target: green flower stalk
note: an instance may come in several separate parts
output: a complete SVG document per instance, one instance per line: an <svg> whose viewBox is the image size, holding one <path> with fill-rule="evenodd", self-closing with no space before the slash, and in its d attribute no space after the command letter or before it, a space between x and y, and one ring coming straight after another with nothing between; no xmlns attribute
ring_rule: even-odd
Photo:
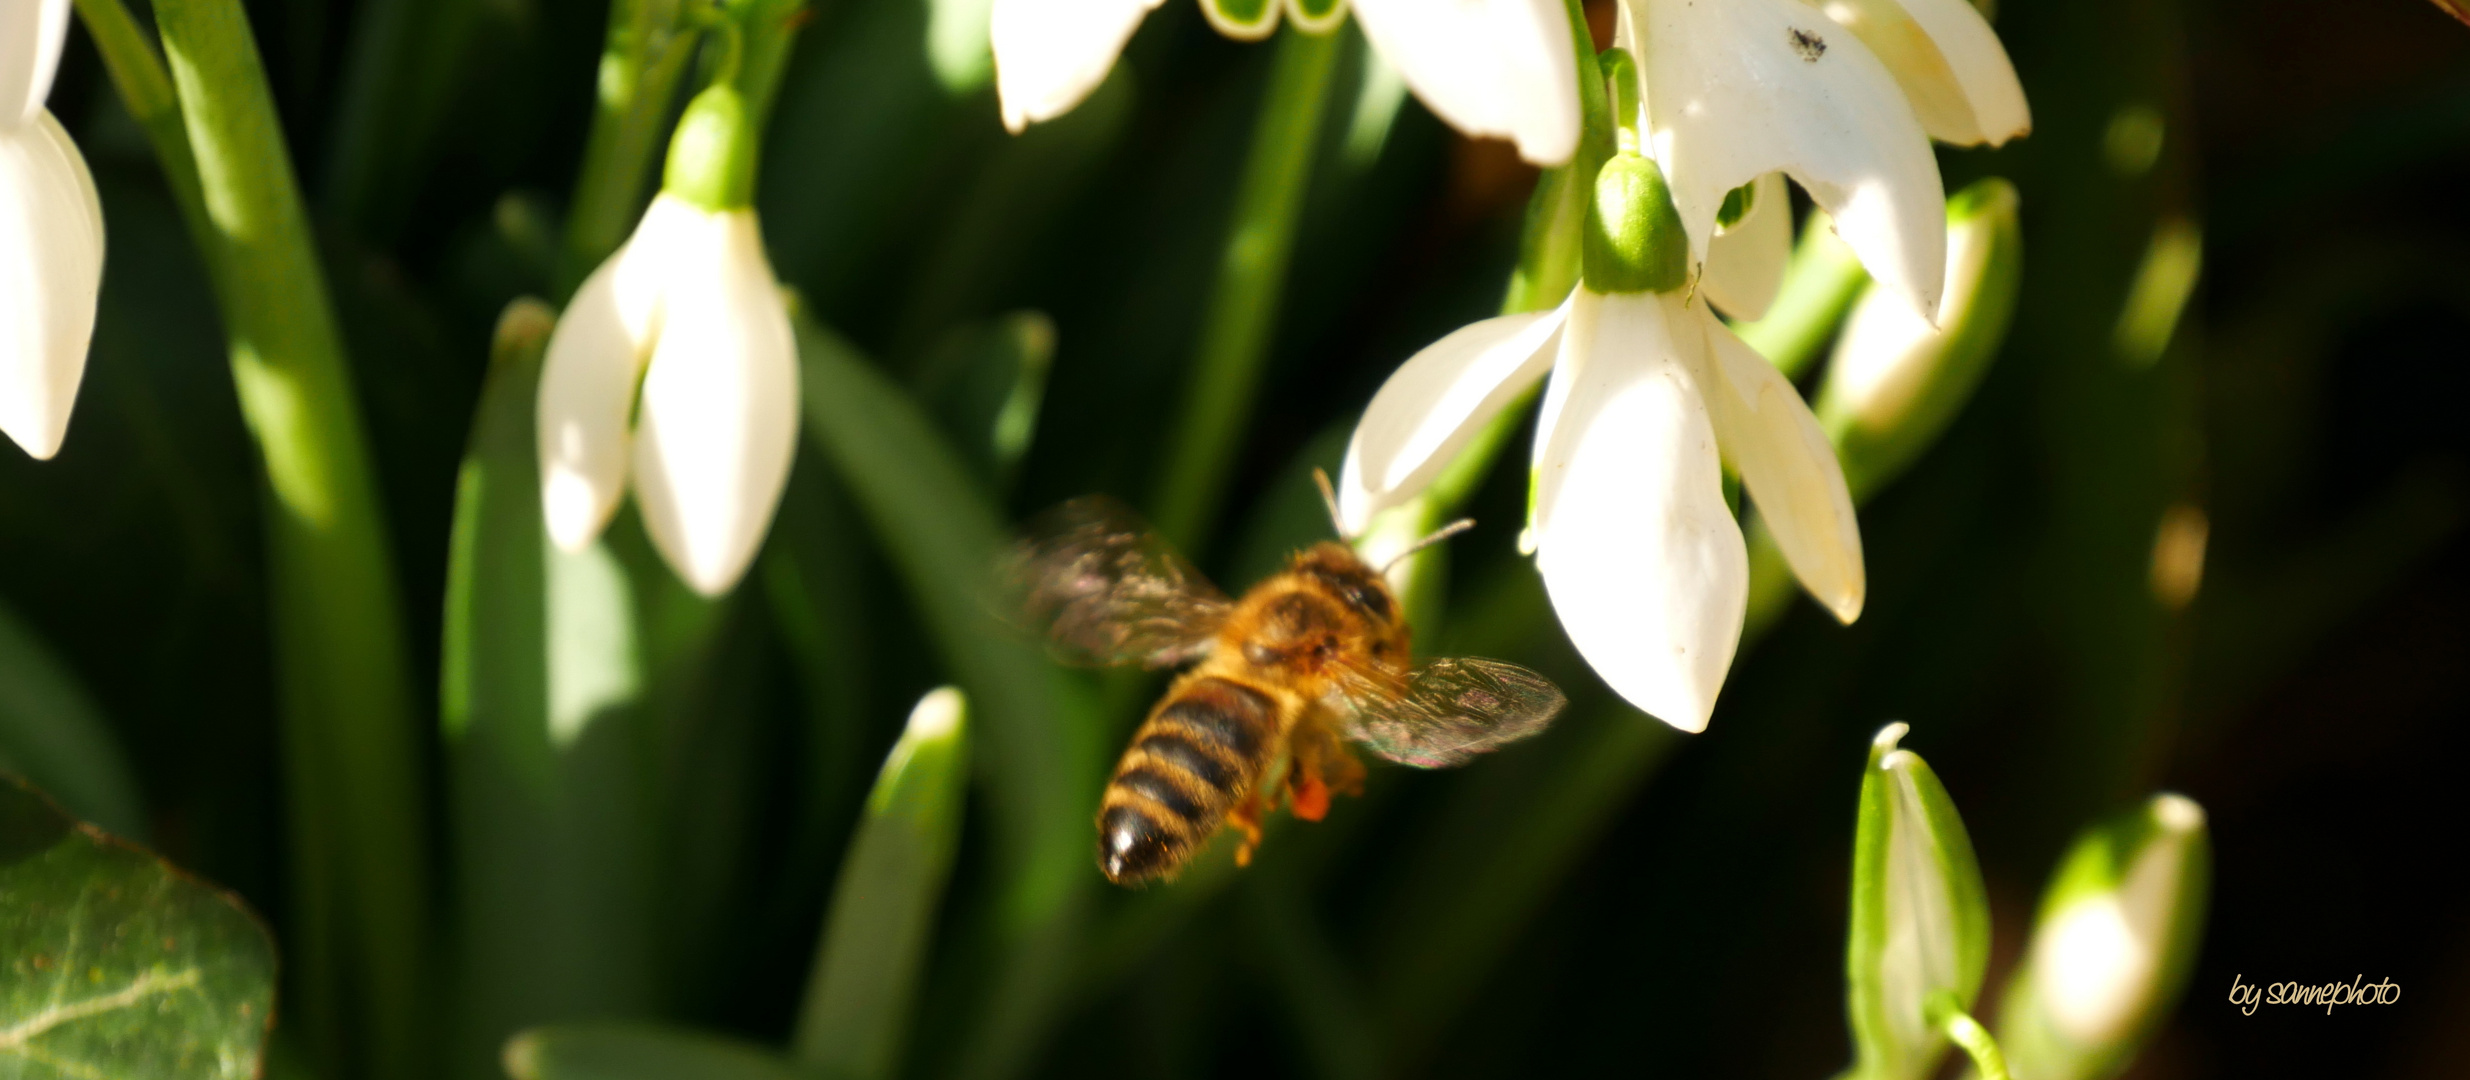
<svg viewBox="0 0 2470 1080"><path fill-rule="evenodd" d="M2031 945L2003 1000L1999 1031L2017 1080L2106 1080L2124 1069L2164 1021L2184 989L2201 939L2210 881L2210 848L2203 808L2183 796L2162 793L2136 809L2086 830L2062 860L2043 898Z"/></svg>
<svg viewBox="0 0 2470 1080"><path fill-rule="evenodd" d="M1863 1080L1919 1080L1932 1074L1951 1037L1980 1063L1996 1061L1996 1046L1967 1013L1980 990L1988 955L1989 919L1985 888L1965 829L1942 785L1920 756L1897 747L1908 726L1896 722L1882 729L1873 741L1862 784L1855 843L1846 965L1848 1010L1858 1054L1853 1076ZM1985 1075L2004 1072L1982 1064Z"/></svg>
<svg viewBox="0 0 2470 1080"><path fill-rule="evenodd" d="M392 560L348 367L267 79L243 9L235 0L159 0L154 6L206 217L190 227L210 239L204 258L216 284L240 406L260 452L267 483L267 527L296 898L293 1007L325 1063L378 1077L416 1075L426 1054L422 999L429 987L429 852ZM141 68L147 61L123 48L119 63ZM184 162L166 161L178 191Z"/></svg>

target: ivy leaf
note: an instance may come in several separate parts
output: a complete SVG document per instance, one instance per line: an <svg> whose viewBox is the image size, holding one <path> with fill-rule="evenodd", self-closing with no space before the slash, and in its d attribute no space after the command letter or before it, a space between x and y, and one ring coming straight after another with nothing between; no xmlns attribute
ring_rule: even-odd
<svg viewBox="0 0 2470 1080"><path fill-rule="evenodd" d="M115 1076L246 1079L257 1075L274 1005L275 963L271 939L255 918L231 895L186 875L152 854L68 817L48 799L12 778L0 777L0 1023L0 1074L37 1080Z"/></svg>

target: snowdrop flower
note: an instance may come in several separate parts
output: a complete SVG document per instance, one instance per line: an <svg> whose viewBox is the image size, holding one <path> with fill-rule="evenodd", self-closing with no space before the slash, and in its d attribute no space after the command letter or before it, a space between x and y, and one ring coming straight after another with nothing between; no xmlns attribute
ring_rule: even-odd
<svg viewBox="0 0 2470 1080"><path fill-rule="evenodd" d="M1527 161L1544 166L1564 164L1575 151L1580 125L1573 37L1564 0L1350 0L1367 39L1436 114L1470 136L1512 138ZM1160 0L994 0L990 30L1004 122L1014 132L1069 111L1103 80L1138 24ZM1349 0L1201 0L1203 11L1217 30L1241 40L1259 40L1273 33L1283 15L1305 32L1324 33L1336 28L1348 12Z"/></svg>
<svg viewBox="0 0 2470 1080"><path fill-rule="evenodd" d="M564 551L586 548L606 527L630 480L648 532L665 559L686 583L705 595L723 594L741 578L767 530L791 467L798 421L798 377L792 328L751 207L754 132L747 130L741 99L732 88L716 84L692 102L673 140L665 185L626 244L589 276L560 319L547 348L536 409L543 509L550 537Z"/></svg>
<svg viewBox="0 0 2470 1080"><path fill-rule="evenodd" d="M1625 151L1603 167L1589 217L1582 284L1557 312L1497 317L1462 329L1410 358L1375 396L1351 441L1338 492L1342 525L1359 534L1375 514L1416 496L1497 413L1550 371L1535 447L1531 539L1552 604L1573 644L1610 686L1638 707L1682 730L1703 731L1738 643L1747 601L1747 546L1723 490L1723 463L1730 461L1803 585L1841 620L1857 618L1866 592L1862 555L1851 499L1831 448L1797 391L1690 292L1686 241L1661 171L1651 159Z"/></svg>
<svg viewBox="0 0 2470 1080"><path fill-rule="evenodd" d="M1799 0L1622 0L1616 42L1637 60L1644 91L1639 105L1644 151L1662 166L1690 243L1691 265L1705 264L1705 292L1736 318L1757 318L1773 296L1789 253L1789 204L1775 173L1792 177L1826 212L1877 282L1903 297L1924 321L1935 322L1946 265L1942 186L1929 141L1994 145L2028 132L2031 118L2013 68L1995 34L1967 0L1828 0L1816 6ZM1728 194L1756 182L1755 197L1737 222L1720 227ZM1725 238L1725 259L1708 257Z"/></svg>
<svg viewBox="0 0 2470 1080"><path fill-rule="evenodd" d="M58 452L81 381L94 323L104 255L104 228L96 189L79 150L45 106L69 19L69 0L0 0L0 428L33 458L48 459Z"/></svg>

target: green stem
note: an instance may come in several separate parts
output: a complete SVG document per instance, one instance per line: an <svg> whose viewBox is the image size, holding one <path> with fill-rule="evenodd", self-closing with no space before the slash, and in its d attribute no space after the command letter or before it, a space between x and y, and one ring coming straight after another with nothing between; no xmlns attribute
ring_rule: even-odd
<svg viewBox="0 0 2470 1080"><path fill-rule="evenodd" d="M2010 1075L2001 1049L1991 1034L1979 1022L1962 1010L1949 1007L1939 1021L1939 1025L1948 1038L1971 1058L1979 1080L2009 1080Z"/></svg>
<svg viewBox="0 0 2470 1080"><path fill-rule="evenodd" d="M213 245L209 248L239 400L266 469L271 602L282 709L298 928L291 950L299 980L292 999L332 1071L384 1077L414 1075L425 1055L418 1015L429 948L429 883L414 729L391 558L349 371L256 44L238 0L157 0L156 11L199 180Z"/></svg>
<svg viewBox="0 0 2470 1080"><path fill-rule="evenodd" d="M202 257L210 257L217 246L200 185L197 168L171 79L153 44L121 0L76 0L77 9L126 108L145 132L157 156L168 185Z"/></svg>
<svg viewBox="0 0 2470 1080"><path fill-rule="evenodd" d="M1609 105L1581 0L1565 0L1572 31L1581 114L1584 119L1581 140L1570 164L1545 171L1538 179L1520 244L1520 257L1501 305L1502 314L1548 310L1559 305L1579 280L1584 222L1597 172L1614 151L1614 134Z"/></svg>
<svg viewBox="0 0 2470 1080"><path fill-rule="evenodd" d="M570 293L597 265L622 244L639 216L654 162L664 145L669 108L695 49L696 31L681 18L681 0L619 0L613 5L602 57L592 126L571 203L564 244L554 286L560 297Z"/></svg>
<svg viewBox="0 0 2470 1080"><path fill-rule="evenodd" d="M476 0L382 0L364 6L348 61L325 168L324 206L332 221L368 239L389 239L402 228L436 142L437 128L462 77L462 54L478 13Z"/></svg>
<svg viewBox="0 0 2470 1080"><path fill-rule="evenodd" d="M798 31L809 21L807 0L740 0L742 35L739 63L732 80L747 104L749 121L758 133L763 129L785 73Z"/></svg>
<svg viewBox="0 0 2470 1080"><path fill-rule="evenodd" d="M1791 379L1798 380L1817 358L1870 278L1848 245L1838 238L1825 214L1814 211L1805 226L1778 294L1761 320L1735 325L1736 334Z"/></svg>
<svg viewBox="0 0 2470 1080"><path fill-rule="evenodd" d="M1170 425L1167 461L1151 508L1159 531L1189 553L1204 547L1198 542L1214 521L1241 433L1249 419L1276 318L1339 46L1339 36L1290 30L1281 37L1240 186L1203 327L1192 379Z"/></svg>

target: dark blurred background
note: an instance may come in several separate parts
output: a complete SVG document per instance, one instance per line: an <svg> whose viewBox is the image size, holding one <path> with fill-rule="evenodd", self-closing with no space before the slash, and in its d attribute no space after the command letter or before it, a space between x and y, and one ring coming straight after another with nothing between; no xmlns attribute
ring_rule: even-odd
<svg viewBox="0 0 2470 1080"><path fill-rule="evenodd" d="M1862 515L1873 594L1849 630L1803 602L1743 655L1708 734L1682 738L1615 710L1567 650L1512 544L1525 470L1500 468L1457 544L1445 641L1538 665L1579 701L1560 732L1451 776L1384 772L1326 825L1281 832L1252 874L1103 968L1049 1040L1043 1073L1157 1076L1619 1074L1817 1078L1848 1062L1840 968L1855 789L1870 734L1902 718L1965 814L1994 899L1998 988L2057 854L2085 822L2167 788L2206 806L2217 851L2211 923L2185 1004L2131 1075L2449 1077L2470 1072L2470 906L2459 886L2470 726L2470 236L2470 31L2422 0L2002 0L1997 23L2034 102L2036 133L2001 152L1944 151L1948 182L2004 174L2022 189L2026 278L2010 344L1946 440ZM1155 14L1108 85L1069 118L1011 139L986 95L944 95L912 51L924 9L898 0L826 0L802 44L770 139L762 207L775 263L826 319L931 399L941 357L1009 311L1044 311L1059 343L1038 439L1007 501L1016 514L1092 489L1144 496L1166 402L1179 388L1269 51L1219 40L1181 0ZM78 36L51 101L92 160L112 231L101 327L67 448L48 465L0 453L0 597L85 683L136 765L156 845L281 920L285 907L256 485L203 279L141 138ZM405 120L406 165L344 198L323 171L357 4L267 0L250 5L323 237L386 487L419 671L433 671L454 473L497 310L544 285L555 220L580 149L604 9L582 0L488 2L433 114ZM1235 587L1293 537L1302 467L1333 460L1353 413L1406 354L1496 306L1532 176L1502 146L1464 142L1409 102L1385 125L1342 90L1333 106L1265 391L1227 523L1200 561ZM851 710L822 731L763 603L734 605L726 751L708 793L752 824L722 860L726 919L669 990L669 1015L774 1040L785 1030L849 809L914 695L938 679L889 574L854 573L872 628ZM2320 981L2395 979L2399 1005L2241 1015L2224 1000L2231 979ZM2191 304L2157 331L2125 309L2155 250L2202 254ZM1504 853L1527 876L1474 916L1449 916L1463 851ZM804 463L793 500L834 497ZM834 777L800 771L833 746Z"/></svg>

